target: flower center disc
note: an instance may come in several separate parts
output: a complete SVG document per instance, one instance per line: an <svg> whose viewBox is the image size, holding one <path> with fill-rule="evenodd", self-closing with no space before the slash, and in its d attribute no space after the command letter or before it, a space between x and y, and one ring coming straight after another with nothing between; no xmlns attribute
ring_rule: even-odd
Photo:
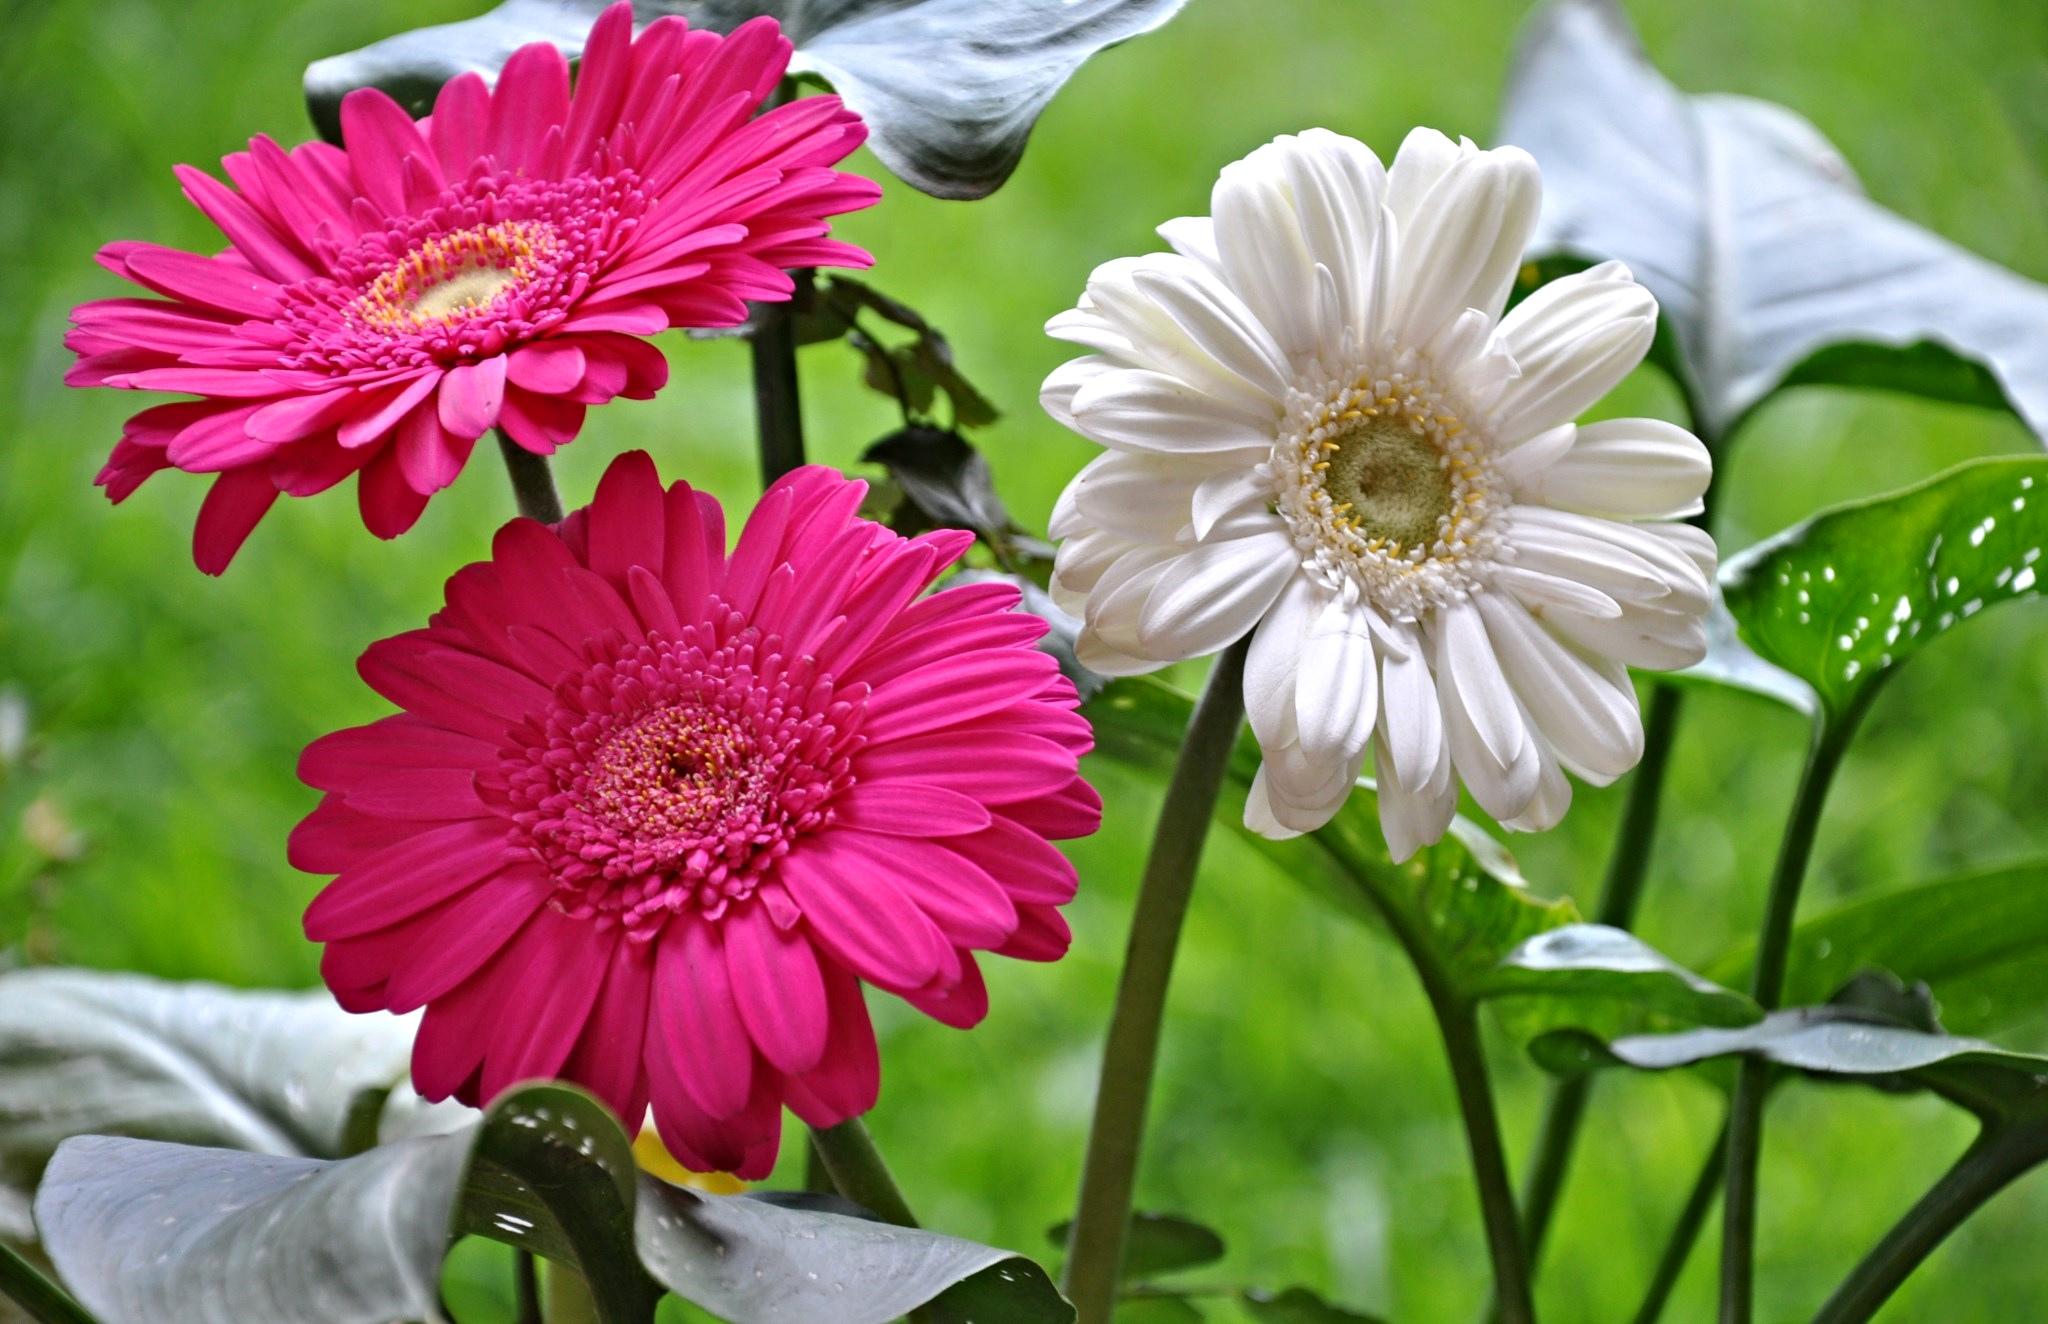
<svg viewBox="0 0 2048 1324"><path fill-rule="evenodd" d="M359 308L367 322L390 329L419 328L492 305L506 291L521 283L538 264L546 260L554 246L547 225L537 221L515 220L478 225L429 237L376 277L360 297Z"/></svg>
<svg viewBox="0 0 2048 1324"><path fill-rule="evenodd" d="M1436 540L1441 520L1453 511L1454 495L1444 459L1431 440L1399 417L1354 419L1330 437L1329 466L1322 479L1341 518L1366 536L1404 546L1427 546Z"/></svg>

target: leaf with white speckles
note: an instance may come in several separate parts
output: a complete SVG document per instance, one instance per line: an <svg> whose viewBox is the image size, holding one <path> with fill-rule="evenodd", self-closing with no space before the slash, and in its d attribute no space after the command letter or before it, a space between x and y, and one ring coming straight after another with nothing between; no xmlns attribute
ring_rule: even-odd
<svg viewBox="0 0 2048 1324"><path fill-rule="evenodd" d="M2044 548L2048 548L2048 456L1970 462L1913 488L1823 512L1729 560L1722 572L1722 590L1745 643L1758 655L1814 687L1830 717L1839 717L1866 700L1879 680L1921 648L1989 605L2041 595Z"/></svg>

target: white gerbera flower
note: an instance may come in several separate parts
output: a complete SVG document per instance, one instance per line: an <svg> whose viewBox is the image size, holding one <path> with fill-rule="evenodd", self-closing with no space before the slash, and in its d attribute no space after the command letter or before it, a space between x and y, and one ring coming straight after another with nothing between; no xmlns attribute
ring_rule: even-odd
<svg viewBox="0 0 2048 1324"><path fill-rule="evenodd" d="M1247 825L1272 837L1312 830L1331 819L1373 751L1384 830L1397 858L1441 837L1454 812L1459 781L1505 826L1533 831L1556 824L1571 800L1567 771L1597 785L1616 779L1641 757L1642 723L1626 666L1673 669L1700 659L1716 549L1705 532L1677 521L1697 512L1712 469L1706 448L1685 429L1650 419L1573 423L1640 361L1654 337L1655 301L1618 262L1556 280L1501 316L1539 205L1537 165L1520 149L1482 150L1418 128L1387 171L1363 143L1322 130L1281 138L1221 172L1208 218L1178 218L1160 229L1175 252L1109 261L1094 272L1078 307L1051 320L1048 332L1095 351L1054 371L1041 397L1055 419L1108 448L1070 484L1054 516L1056 598L1085 621L1080 656L1097 671L1127 675L1221 649L1254 630L1245 672L1245 705L1265 759L1246 808Z"/></svg>

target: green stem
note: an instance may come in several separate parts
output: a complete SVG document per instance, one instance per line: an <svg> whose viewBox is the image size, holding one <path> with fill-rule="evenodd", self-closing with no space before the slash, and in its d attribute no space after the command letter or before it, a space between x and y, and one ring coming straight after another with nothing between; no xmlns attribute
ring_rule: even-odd
<svg viewBox="0 0 2048 1324"><path fill-rule="evenodd" d="M829 1128L811 1130L813 1148L840 1194L887 1222L906 1227L917 1227L917 1221L895 1182L863 1122L856 1116Z"/></svg>
<svg viewBox="0 0 2048 1324"><path fill-rule="evenodd" d="M30 1319L40 1324L95 1324L93 1316L24 1258L4 1243L0 1243L0 1296L20 1306Z"/></svg>
<svg viewBox="0 0 2048 1324"><path fill-rule="evenodd" d="M1534 1324L1529 1268L1508 1172L1475 1009L1470 1002L1439 988L1435 980L1425 972L1424 982L1446 1049L1468 1141L1494 1277L1494 1297L1498 1318L1505 1324Z"/></svg>
<svg viewBox="0 0 2048 1324"><path fill-rule="evenodd" d="M536 1257L530 1252L518 1249L514 1254L515 1324L543 1324Z"/></svg>
<svg viewBox="0 0 2048 1324"><path fill-rule="evenodd" d="M1193 714L1168 786L1139 890L1104 1052L1075 1219L1070 1233L1062 1286L1078 1311L1077 1324L1109 1324L1114 1307L1166 997L1178 941L1200 858L1243 715L1242 676L1248 641L1240 641L1219 656Z"/></svg>
<svg viewBox="0 0 2048 1324"><path fill-rule="evenodd" d="M1813 1324L1859 1324L1871 1318L1899 1286L1947 1236L1993 1196L2033 1166L2048 1159L2048 1127L2038 1122L2019 1124L1993 1122L1941 1179L1914 1205L1848 1277L1816 1315Z"/></svg>
<svg viewBox="0 0 2048 1324"><path fill-rule="evenodd" d="M755 305L756 326L750 339L760 462L764 487L805 463L794 321L790 303ZM808 274L799 272L800 281Z"/></svg>
<svg viewBox="0 0 2048 1324"><path fill-rule="evenodd" d="M1779 1006L1788 964L1793 923L1827 792L1868 700L1878 687L1873 686L1849 709L1838 715L1816 717L1814 736L1798 786L1769 889L1752 982L1753 997L1767 1011ZM1748 1324L1751 1318L1758 1168L1769 1067L1761 1058L1745 1057L1739 1065L1728 1119L1720 1303L1720 1324Z"/></svg>
<svg viewBox="0 0 2048 1324"><path fill-rule="evenodd" d="M545 1318L548 1324L604 1324L590 1285L574 1270L558 1262L550 1262L545 1278L546 1305Z"/></svg>
<svg viewBox="0 0 2048 1324"><path fill-rule="evenodd" d="M1683 692L1673 685L1659 684L1652 688L1645 718L1644 754L1633 775L1596 917L1598 922L1625 929L1631 928L1641 898L1659 818L1664 783L1683 702ZM1539 1259L1567 1174L1595 1079L1590 1073L1560 1083L1554 1089L1543 1120L1524 1197L1523 1234L1532 1265Z"/></svg>
<svg viewBox="0 0 2048 1324"><path fill-rule="evenodd" d="M1662 1253L1643 1301L1634 1319L1634 1324L1657 1324L1683 1271L1718 1193L1725 1166L1727 1132L1724 1125L1706 1159Z"/></svg>
<svg viewBox="0 0 2048 1324"><path fill-rule="evenodd" d="M524 449L499 428L496 434L520 514L545 524L557 524L565 517L548 458Z"/></svg>

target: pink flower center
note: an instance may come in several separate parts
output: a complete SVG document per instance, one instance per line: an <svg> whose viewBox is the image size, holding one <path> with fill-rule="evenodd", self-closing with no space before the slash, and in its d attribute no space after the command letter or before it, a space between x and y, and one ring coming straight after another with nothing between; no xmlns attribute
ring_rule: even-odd
<svg viewBox="0 0 2048 1324"><path fill-rule="evenodd" d="M445 188L433 201L344 246L322 245L331 275L314 276L289 287L281 320L283 367L340 375L483 359L545 332L564 320L616 254L649 205L634 172L621 166L606 175L582 174L557 181L479 167L466 182Z"/></svg>
<svg viewBox="0 0 2048 1324"><path fill-rule="evenodd" d="M715 919L734 901L753 895L766 870L802 836L832 821L831 801L853 783L849 759L859 747L865 685L837 692L830 678L814 675L808 661L784 658L780 645L714 604L715 626L688 626L677 640L657 635L617 646L612 655L558 685L552 707L522 728L501 769L501 788L515 825L559 887L556 903L566 914L622 924L637 938L653 937L671 915L691 909Z"/></svg>

